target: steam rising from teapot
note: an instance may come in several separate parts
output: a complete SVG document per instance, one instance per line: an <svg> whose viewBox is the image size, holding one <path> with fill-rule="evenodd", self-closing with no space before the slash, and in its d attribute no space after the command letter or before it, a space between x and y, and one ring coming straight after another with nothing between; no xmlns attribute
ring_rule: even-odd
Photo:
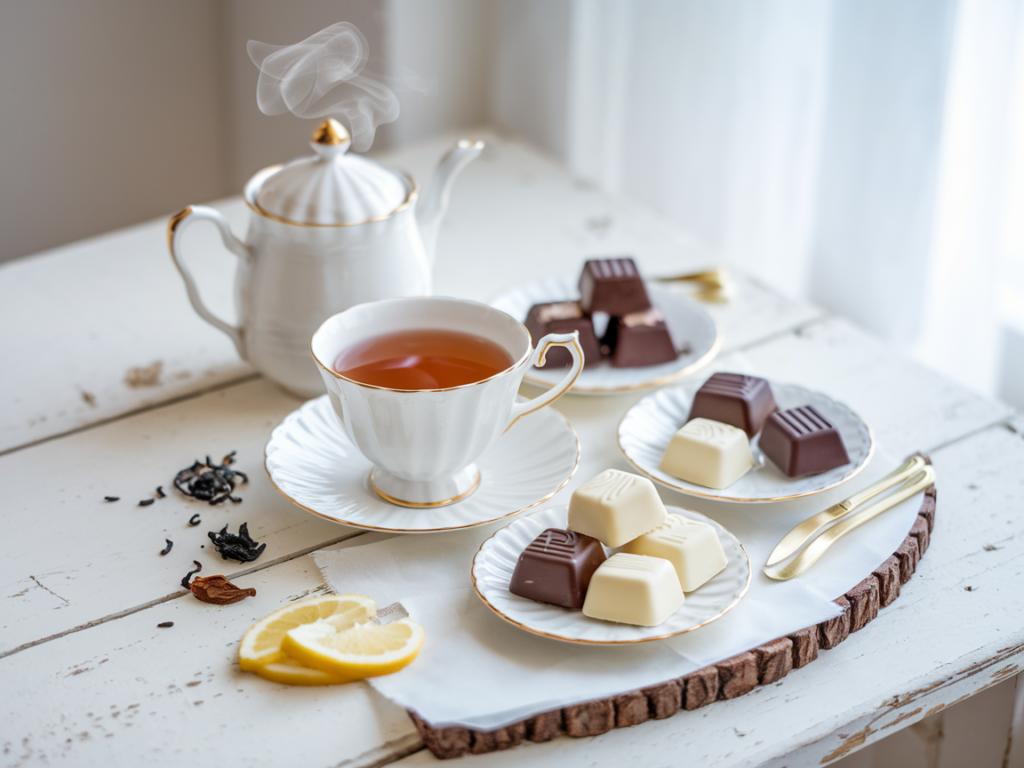
<svg viewBox="0 0 1024 768"><path fill-rule="evenodd" d="M384 84L361 74L368 60L368 43L364 35L350 22L338 22L293 45L276 46L253 40L248 41L247 50L252 61L260 70L257 92L258 107L266 115L276 115L289 112L300 118L311 119L343 115L352 136L352 150L359 152L366 151L372 144L377 126L396 120L399 114L399 102L394 92Z"/></svg>

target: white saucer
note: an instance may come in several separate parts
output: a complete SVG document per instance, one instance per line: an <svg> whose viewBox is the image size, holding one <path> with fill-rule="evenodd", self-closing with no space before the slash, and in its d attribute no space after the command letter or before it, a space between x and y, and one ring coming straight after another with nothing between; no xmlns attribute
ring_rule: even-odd
<svg viewBox="0 0 1024 768"><path fill-rule="evenodd" d="M686 423L695 391L705 382L696 381L661 390L644 398L627 411L618 427L618 443L627 459L641 472L660 484L689 495L734 502L765 502L787 500L823 492L849 481L866 467L875 449L873 435L867 424L848 407L823 394L794 385L768 382L780 411L810 404L836 427L847 451L850 462L834 469L814 475L798 478L789 478L762 454L758 447L759 435L750 442L756 466L726 489L711 489L678 479L658 468L672 435Z"/></svg>
<svg viewBox="0 0 1024 768"><path fill-rule="evenodd" d="M472 573L474 588L487 606L505 620L529 632L562 641L586 644L620 645L654 641L693 631L721 617L736 605L749 588L751 576L749 557L737 538L717 522L691 510L667 506L667 512L711 525L716 530L728 560L726 568L699 589L687 594L684 604L662 624L654 627L642 627L615 623L587 617L582 612L538 602L512 594L508 587L520 553L546 528L566 528L568 504L543 509L514 521L484 542L474 559Z"/></svg>
<svg viewBox="0 0 1024 768"><path fill-rule="evenodd" d="M563 415L552 408L543 408L514 423L476 462L481 474L480 486L469 498L444 507L421 509L404 508L384 501L371 487L368 477L373 466L348 438L326 395L308 402L287 416L273 431L265 450L265 466L273 486L290 501L316 515L338 523L369 530L409 533L428 533L474 527L515 515L549 499L569 481L578 466L580 447L575 431Z"/></svg>
<svg viewBox="0 0 1024 768"><path fill-rule="evenodd" d="M677 348L689 348L673 361L655 365L630 368L614 368L607 362L585 368L569 391L578 394L612 394L658 386L690 374L710 363L721 347L722 339L712 318L703 307L689 299L649 281L646 286L651 301L662 314ZM491 301L491 305L524 322L531 307L535 304L579 299L576 278L562 277L548 279L520 286L502 294ZM547 388L555 386L564 376L564 368L546 369L531 368L524 381Z"/></svg>

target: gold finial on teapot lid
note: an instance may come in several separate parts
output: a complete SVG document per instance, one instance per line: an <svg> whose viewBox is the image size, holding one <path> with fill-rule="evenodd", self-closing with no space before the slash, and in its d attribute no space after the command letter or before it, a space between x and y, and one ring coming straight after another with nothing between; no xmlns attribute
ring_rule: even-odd
<svg viewBox="0 0 1024 768"><path fill-rule="evenodd" d="M340 122L333 118L329 118L321 123L312 134L312 141L318 144L325 145L338 145L350 141L350 135L346 129Z"/></svg>

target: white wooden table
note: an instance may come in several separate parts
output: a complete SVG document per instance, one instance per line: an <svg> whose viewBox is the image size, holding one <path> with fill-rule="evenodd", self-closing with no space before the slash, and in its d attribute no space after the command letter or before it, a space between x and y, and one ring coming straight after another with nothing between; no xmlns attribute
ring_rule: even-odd
<svg viewBox="0 0 1024 768"><path fill-rule="evenodd" d="M299 403L238 360L228 339L194 315L167 252L164 219L34 256L0 268L0 328L4 332L0 397L0 474L3 556L0 571L0 765L252 765L359 766L433 763L405 713L361 683L321 689L286 688L238 671L235 658L242 632L267 612L323 587L309 552L362 534L309 515L277 495L261 468L268 432ZM722 360L739 353L763 375L826 391L861 413L894 455L921 449L932 456L939 476L939 514L931 547L900 599L862 632L779 682L732 701L589 739L564 739L461 760L465 765L620 765L646 754L651 764L736 765L811 765L837 758L1016 673L1024 661L1021 534L1024 530L1024 421L1005 407L939 378L815 307L783 298L760 284L741 278L734 301L709 307L725 336ZM573 273L586 256L633 254L649 275L678 273L715 262L712 256L647 213L606 197L519 144L488 135L488 150L458 181L439 244L436 292L484 300L515 284L553 273ZM554 502L607 466L624 466L613 433L620 416L642 393L601 398L566 396L556 405L574 425L584 446L580 471ZM213 508L172 494L147 508L135 506L195 458L232 451L250 478L241 507ZM191 258L210 304L230 314L233 261L209 232L194 229ZM193 559L259 595L234 606L219 609L196 601L178 585ZM248 566L219 559L205 531L244 521L268 550ZM451 137L386 158L425 181ZM242 233L248 216L238 197L216 204ZM161 363L157 384L129 386L131 370ZM158 556L166 537L176 542L170 555ZM198 510L204 523L192 529L185 521Z"/></svg>

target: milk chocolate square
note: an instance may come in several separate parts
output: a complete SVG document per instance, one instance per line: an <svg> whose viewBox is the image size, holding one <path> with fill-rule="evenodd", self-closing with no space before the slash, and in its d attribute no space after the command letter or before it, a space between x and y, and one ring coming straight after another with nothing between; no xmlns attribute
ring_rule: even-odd
<svg viewBox="0 0 1024 768"><path fill-rule="evenodd" d="M770 387L764 379L739 374L725 373L715 373L696 392L688 419L704 418L732 425L741 429L751 438L759 432L770 414L777 409Z"/></svg>
<svg viewBox="0 0 1024 768"><path fill-rule="evenodd" d="M643 311L611 318L602 342L610 350L612 367L633 367L651 365L672 361L679 356L663 317L657 309L651 308Z"/></svg>
<svg viewBox="0 0 1024 768"><path fill-rule="evenodd" d="M547 529L529 544L519 557L509 587L509 591L522 597L578 610L582 608L592 575L606 558L605 552L599 541L583 534L559 529Z"/></svg>
<svg viewBox="0 0 1024 768"><path fill-rule="evenodd" d="M823 472L848 463L849 457L838 431L827 419L811 406L805 406L771 414L765 423L759 443L761 451L789 477L798 477Z"/></svg>
<svg viewBox="0 0 1024 768"><path fill-rule="evenodd" d="M627 256L620 258L586 260L579 282L580 297L580 306L585 313L604 312L614 317L619 317L648 309L651 305L642 279L633 260Z"/></svg>
<svg viewBox="0 0 1024 768"><path fill-rule="evenodd" d="M593 325L591 318L583 313L578 302L566 301L534 305L530 310L524 324L531 335L534 345L545 335L551 333L571 333L579 330L579 343L584 356L584 366L588 367L600 363L603 356ZM543 368L567 367L571 365L572 357L568 350L560 347L553 347L548 351Z"/></svg>

